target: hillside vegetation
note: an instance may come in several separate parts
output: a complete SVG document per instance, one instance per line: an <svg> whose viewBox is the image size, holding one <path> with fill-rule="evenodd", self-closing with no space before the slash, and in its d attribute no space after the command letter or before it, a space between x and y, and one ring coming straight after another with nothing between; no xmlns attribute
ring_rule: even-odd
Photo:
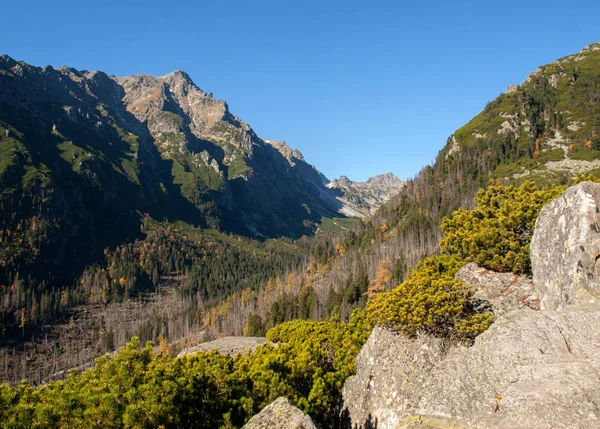
<svg viewBox="0 0 600 429"><path fill-rule="evenodd" d="M64 380L35 388L24 384L15 387L0 385L0 415L4 427L84 427L239 427L255 413L279 396L285 396L324 427L334 427L337 421L339 401L344 380L355 372L355 358L375 324L387 326L408 336L433 335L449 341L468 344L493 321L493 313L477 311L470 299L473 291L454 279L454 273L467 261L447 246L444 255L426 259L408 274L408 280L389 292L378 294L367 304L366 315L359 309L354 310L348 322L339 322L339 312L328 321L297 320L278 325L267 332L270 343L246 354L232 358L212 352L203 352L178 358L169 357L166 341L155 352L151 343L140 349L138 339L134 340L113 357L106 356L97 360L95 367L80 374L75 371ZM459 248L466 246L460 238L477 234L478 223L498 220L498 234L487 237L486 246L497 246L510 231L527 231L531 222L539 213L543 204L535 205L508 225L504 221L507 213L518 212L532 192L542 201L548 201L559 193L560 189L534 191L534 185L528 182L518 188L497 186L479 194L478 205L474 210L456 212L457 217L472 220L463 224L454 241ZM496 264L495 259L482 257L479 261L485 266ZM527 242L531 236L526 233L523 237ZM529 258L525 247L522 255ZM502 196L502 204L498 204L498 196Z"/></svg>

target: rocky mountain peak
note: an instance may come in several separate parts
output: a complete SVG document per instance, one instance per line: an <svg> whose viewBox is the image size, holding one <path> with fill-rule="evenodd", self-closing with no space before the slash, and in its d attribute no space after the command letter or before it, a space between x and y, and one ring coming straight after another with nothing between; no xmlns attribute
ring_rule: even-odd
<svg viewBox="0 0 600 429"><path fill-rule="evenodd" d="M176 128L186 125L194 137L205 140L216 141L227 141L247 152L251 151L252 143L252 133L250 127L231 114L225 101L216 99L196 86L187 73L180 71L175 71L164 76L158 77L146 75L137 75L115 79L123 87L125 94L123 98L128 110L142 121L148 121L153 128L150 132L157 133L163 133L173 132L181 134L181 130L171 128L177 124ZM240 128L242 129L241 140L229 138ZM156 124L164 124L169 125L168 129L162 129ZM171 115L169 120L164 121L166 111ZM189 141L192 136L185 136L184 140Z"/></svg>
<svg viewBox="0 0 600 429"><path fill-rule="evenodd" d="M331 181L337 183L338 186L349 186L353 184L354 182L350 180L347 176L343 175L341 175L338 179L334 179L334 181Z"/></svg>
<svg viewBox="0 0 600 429"><path fill-rule="evenodd" d="M163 80L168 81L179 82L186 83L197 88L190 76L184 71L180 70L176 70L174 71L169 73L163 76L162 77Z"/></svg>
<svg viewBox="0 0 600 429"><path fill-rule="evenodd" d="M399 193L406 183L401 181L392 173L386 173L384 174L371 177L364 182L354 182L344 175L328 183L327 187L331 189L335 189L342 194L343 198L350 209L368 216L372 214L383 204L395 195Z"/></svg>
<svg viewBox="0 0 600 429"><path fill-rule="evenodd" d="M367 179L366 183L374 185L391 186L398 186L403 182L396 176L390 172L374 176Z"/></svg>

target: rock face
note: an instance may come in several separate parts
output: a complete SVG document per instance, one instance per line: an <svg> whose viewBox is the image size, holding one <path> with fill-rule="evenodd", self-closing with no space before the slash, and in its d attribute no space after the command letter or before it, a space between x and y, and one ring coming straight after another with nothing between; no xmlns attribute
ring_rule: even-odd
<svg viewBox="0 0 600 429"><path fill-rule="evenodd" d="M266 407L258 414L252 417L243 427L243 429L318 429L310 417L294 406L290 404L286 398L280 397Z"/></svg>
<svg viewBox="0 0 600 429"><path fill-rule="evenodd" d="M431 337L420 337L414 341L380 328L375 329L357 358L357 373L344 384L342 420L347 428L435 428L446 427L487 428L593 428L600 427L600 314L600 303L591 295L597 292L592 256L597 254L595 229L596 213L594 201L600 196L600 185L586 182L568 189L560 198L546 205L537 221L531 255L534 272L533 284L528 278L491 272L471 264L462 268L455 277L476 289L476 297L492 307L498 318L487 331L480 335L471 347L452 345ZM532 309L537 300L532 297L540 297L541 310Z"/></svg>
<svg viewBox="0 0 600 429"><path fill-rule="evenodd" d="M347 176L341 176L328 183L327 187L338 192L338 198L344 205L348 215L354 216L355 211L365 216L368 216L375 213L378 208L400 192L407 183L397 178L393 173L387 173L369 178L366 182L357 182L351 181Z"/></svg>
<svg viewBox="0 0 600 429"><path fill-rule="evenodd" d="M600 202L600 183L584 182L565 191L561 196L544 207L537 221L531 244L531 256L534 286L542 309L562 309L570 305L598 300L600 292L600 218L598 206Z"/></svg>
<svg viewBox="0 0 600 429"><path fill-rule="evenodd" d="M536 307L536 301L533 296L533 285L532 280L525 276L521 276L511 273L497 273L487 269L478 266L474 263L469 263L460 269L456 274L455 279L463 281L466 285L470 286L476 291L473 297L475 300L480 301L482 306L490 306L496 316L502 315L508 312L525 306Z"/></svg>
<svg viewBox="0 0 600 429"><path fill-rule="evenodd" d="M600 314L597 308L587 310L563 312L538 312L528 309L512 312L498 319L489 330L480 336L473 347L466 349L453 349L433 370L422 387L422 395L414 414L451 418L470 427L540 428L549 427L597 427L600 423L600 411L597 406L600 400L600 391L597 387L600 382L600 336L588 326L599 326Z"/></svg>
<svg viewBox="0 0 600 429"><path fill-rule="evenodd" d="M209 352L213 349L220 353L233 357L239 353L244 353L248 351L256 349L259 346L267 343L267 339L263 337L226 337L203 343L196 346L184 349L177 355L179 357L195 353L201 351Z"/></svg>
<svg viewBox="0 0 600 429"><path fill-rule="evenodd" d="M343 418L347 427L353 427L358 424L368 429L370 423L376 428L396 427L403 415L413 413L418 404L419 392L429 373L445 353L442 342L436 338L421 337L414 341L395 334L386 329L376 327L356 359L357 375L349 378L343 386L344 409Z"/></svg>
<svg viewBox="0 0 600 429"><path fill-rule="evenodd" d="M411 423L423 428L440 417L446 426L453 423L456 427L501 428L545 428L570 427L591 428L600 426L600 358L600 335L589 326L600 326L600 310L596 307L574 311L535 311L527 308L509 313L501 317L477 339L474 346L445 348L440 341L432 338L422 338L412 341L380 328L375 330L357 358L357 375L348 379L343 390L346 427L389 429ZM416 424L420 417L423 424Z"/></svg>

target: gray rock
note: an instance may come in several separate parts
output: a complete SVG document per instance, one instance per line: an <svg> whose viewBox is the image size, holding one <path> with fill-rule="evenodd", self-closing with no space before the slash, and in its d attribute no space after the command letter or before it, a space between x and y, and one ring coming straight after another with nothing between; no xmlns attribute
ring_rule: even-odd
<svg viewBox="0 0 600 429"><path fill-rule="evenodd" d="M584 182L566 190L560 197L545 206L538 217L530 248L534 287L542 309L562 309L573 304L597 301L600 294L600 263L600 217L598 207L600 200L600 183Z"/></svg>
<svg viewBox="0 0 600 429"><path fill-rule="evenodd" d="M562 72L560 73L556 73L552 74L550 78L549 77L548 82L553 88L557 88L561 78L562 77L566 75Z"/></svg>
<svg viewBox="0 0 600 429"><path fill-rule="evenodd" d="M509 94L518 91L518 89L519 89L517 85L512 84L508 86L506 93Z"/></svg>
<svg viewBox="0 0 600 429"><path fill-rule="evenodd" d="M600 201L600 184L585 182L567 190L562 196L544 207L536 223L531 249L533 284L525 277L490 272L470 263L455 276L476 289L475 297L490 304L499 317L488 330L479 336L472 347L457 345L449 346L437 339L424 337L413 341L377 327L357 357L357 374L346 382L343 391L345 405L342 413L347 427L408 428L470 427L475 428L600 428L600 337L596 328L600 325L600 307L596 263L600 255L600 226L596 201ZM531 291L538 297L543 311L535 311L521 304L532 304Z"/></svg>
<svg viewBox="0 0 600 429"><path fill-rule="evenodd" d="M233 357L239 353L244 353L248 351L256 349L259 346L267 343L267 339L263 337L233 337L226 337L200 344L196 346L184 349L177 355L180 357L202 351L209 352L214 349L223 354Z"/></svg>
<svg viewBox="0 0 600 429"><path fill-rule="evenodd" d="M474 263L469 263L460 269L454 279L463 281L466 285L471 286L475 291L473 299L481 303L480 305L486 307L490 306L495 315L499 316L526 305L531 307L535 307L535 302L532 298L533 290L533 284L532 280L525 276L521 276L511 273L499 273L480 267Z"/></svg>
<svg viewBox="0 0 600 429"><path fill-rule="evenodd" d="M280 397L266 407L259 413L251 418L243 427L243 429L318 429L310 417L294 406L290 404L286 397Z"/></svg>
<svg viewBox="0 0 600 429"><path fill-rule="evenodd" d="M600 423L600 383L600 336L588 327L600 325L600 313L597 308L558 312L539 312L525 309L510 313L502 317L487 331L478 337L474 346L467 349L454 349L434 369L423 385L423 394L415 414L450 418L472 427L540 428L549 427L598 427Z"/></svg>
<svg viewBox="0 0 600 429"><path fill-rule="evenodd" d="M600 308L596 306L560 311L536 311L526 308L508 313L497 320L486 332L479 336L472 347L453 347L446 353L439 340L422 338L413 342L380 329L374 332L357 359L357 375L348 380L344 388L344 405L349 415L348 425L366 428L365 419L369 418L372 426L381 429L401 427L552 428L570 427L589 428L600 427L600 337L595 330L588 327L600 325Z"/></svg>
<svg viewBox="0 0 600 429"><path fill-rule="evenodd" d="M412 414L418 406L422 386L430 372L446 353L442 340L425 336L412 340L382 328L376 327L356 358L357 374L347 379L343 387L344 413L347 427L375 427L379 429L396 428L402 417Z"/></svg>

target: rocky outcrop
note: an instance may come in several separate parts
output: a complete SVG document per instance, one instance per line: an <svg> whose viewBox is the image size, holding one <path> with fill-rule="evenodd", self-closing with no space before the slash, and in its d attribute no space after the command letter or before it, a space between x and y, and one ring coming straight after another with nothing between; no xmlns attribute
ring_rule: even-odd
<svg viewBox="0 0 600 429"><path fill-rule="evenodd" d="M215 350L219 353L233 357L240 353L246 353L247 351L254 350L259 346L267 343L267 339L263 337L225 337L213 341L209 341L183 350L178 354L178 357L196 353L201 351L208 352Z"/></svg>
<svg viewBox="0 0 600 429"><path fill-rule="evenodd" d="M508 312L522 307L526 305L532 307L537 308L537 303L536 299L533 295L533 284L531 279L526 276L521 276L511 273L499 273L480 267L474 263L469 263L460 269L455 275L455 279L462 281L469 286L475 291L473 298L480 306L491 308L496 316L502 315Z"/></svg>
<svg viewBox="0 0 600 429"><path fill-rule="evenodd" d="M396 427L402 416L412 414L417 407L421 388L429 373L445 353L444 343L437 339L424 336L412 341L381 327L376 327L356 358L357 375L349 378L345 383L343 389L344 407L343 418L347 427L358 425L367 428L376 421L388 426L372 425L377 428Z"/></svg>
<svg viewBox="0 0 600 429"><path fill-rule="evenodd" d="M600 392L597 388L600 382L600 337L589 326L598 326L600 315L597 307L585 310L568 312L541 312L525 309L509 313L497 320L490 328L478 338L474 346L470 348L455 348L433 369L422 386L422 394L414 414L450 418L471 427L539 428L548 427L597 427L600 423L600 411L596 404L600 404Z"/></svg>
<svg viewBox="0 0 600 429"><path fill-rule="evenodd" d="M589 326L600 326L600 310L596 307L576 311L552 312L535 311L527 308L509 313L499 318L486 332L479 336L472 347L445 347L441 341L433 338L420 338L413 341L379 328L375 330L357 358L357 375L348 379L343 390L346 427L375 427L382 429L402 427L407 421L419 428L417 416L430 425L432 419L442 419L443 427L453 423L456 427L501 428L599 427L600 423L600 358L600 335Z"/></svg>
<svg viewBox="0 0 600 429"><path fill-rule="evenodd" d="M600 218L598 206L600 202L600 183L584 182L567 190L559 197L544 207L537 221L530 248L534 285L536 294L542 309L562 309L570 305L597 301L600 293Z"/></svg>
<svg viewBox="0 0 600 429"><path fill-rule="evenodd" d="M243 429L318 429L310 417L294 406L290 404L286 397L280 397L266 407L258 414L252 417L243 427Z"/></svg>
<svg viewBox="0 0 600 429"><path fill-rule="evenodd" d="M490 272L471 263L464 267L455 276L475 289L475 297L493 308L497 318L488 330L479 336L472 347L446 343L437 338L421 337L413 340L377 327L357 357L357 374L349 378L344 386L342 419L349 428L505 428L600 428L600 334L600 304L597 300L593 254L598 255L595 202L600 195L600 185L586 182L569 189L558 199L548 204L538 218L531 248L531 256L534 269L533 283L525 277ZM536 297L540 299L542 310L535 310Z"/></svg>
<svg viewBox="0 0 600 429"><path fill-rule="evenodd" d="M294 162L294 159L304 161L304 156L299 150L289 147L285 141L278 141L276 140L262 139L267 143L271 145L277 149L293 166Z"/></svg>

